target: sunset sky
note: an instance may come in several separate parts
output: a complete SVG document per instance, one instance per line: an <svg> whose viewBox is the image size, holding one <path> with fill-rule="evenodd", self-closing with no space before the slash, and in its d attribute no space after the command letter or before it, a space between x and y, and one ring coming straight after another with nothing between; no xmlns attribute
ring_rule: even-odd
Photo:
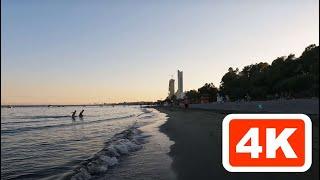
<svg viewBox="0 0 320 180"><path fill-rule="evenodd" d="M319 45L319 1L315 0L225 1L164 1L141 0L134 1L128 0L121 1L109 0L67 0L3 0L1 5L1 66L1 104L73 104L133 101L152 101L165 98L168 93L168 82L172 75L176 79L178 69L183 70L184 74L184 90L197 89L207 82L212 82L218 87L222 76L227 71L228 67L242 67L249 64L263 61L269 63L277 57L294 53L298 57L307 45L314 44Z"/></svg>

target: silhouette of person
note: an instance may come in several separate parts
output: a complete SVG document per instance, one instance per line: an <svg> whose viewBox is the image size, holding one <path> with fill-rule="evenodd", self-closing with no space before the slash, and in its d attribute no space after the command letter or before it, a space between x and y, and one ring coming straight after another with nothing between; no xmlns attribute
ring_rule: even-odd
<svg viewBox="0 0 320 180"><path fill-rule="evenodd" d="M73 113L72 111L72 116L71 116L74 121L76 114L75 116L76 112L76 109Z"/></svg>
<svg viewBox="0 0 320 180"><path fill-rule="evenodd" d="M84 110L83 110L79 113L79 117L82 118L83 118L83 114Z"/></svg>

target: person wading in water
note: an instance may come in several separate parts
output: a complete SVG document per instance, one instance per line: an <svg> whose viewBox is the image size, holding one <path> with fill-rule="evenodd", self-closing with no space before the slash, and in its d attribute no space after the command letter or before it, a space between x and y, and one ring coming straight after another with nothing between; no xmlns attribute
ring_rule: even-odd
<svg viewBox="0 0 320 180"><path fill-rule="evenodd" d="M72 111L72 116L71 116L73 120L75 119L76 115L75 116L76 112L76 109L73 113Z"/></svg>
<svg viewBox="0 0 320 180"><path fill-rule="evenodd" d="M83 114L84 110L82 110L79 114L79 118L82 118L83 116Z"/></svg>

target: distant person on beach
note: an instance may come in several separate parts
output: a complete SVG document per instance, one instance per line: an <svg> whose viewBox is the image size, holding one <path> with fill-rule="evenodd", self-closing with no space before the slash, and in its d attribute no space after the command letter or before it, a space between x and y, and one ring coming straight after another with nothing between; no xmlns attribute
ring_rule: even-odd
<svg viewBox="0 0 320 180"><path fill-rule="evenodd" d="M79 117L82 118L83 116L83 114L84 110L83 110L79 113Z"/></svg>
<svg viewBox="0 0 320 180"><path fill-rule="evenodd" d="M72 111L72 118L74 119L76 115L76 109L73 113Z"/></svg>
<svg viewBox="0 0 320 180"><path fill-rule="evenodd" d="M189 105L188 103L184 103L185 110L186 109L190 106Z"/></svg>
<svg viewBox="0 0 320 180"><path fill-rule="evenodd" d="M184 101L184 107L185 109L189 108L189 101L190 100L186 99Z"/></svg>

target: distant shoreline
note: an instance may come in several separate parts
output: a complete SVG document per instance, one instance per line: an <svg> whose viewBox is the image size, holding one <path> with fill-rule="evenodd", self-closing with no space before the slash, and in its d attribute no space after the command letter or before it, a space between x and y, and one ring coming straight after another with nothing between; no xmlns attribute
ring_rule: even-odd
<svg viewBox="0 0 320 180"><path fill-rule="evenodd" d="M309 115L319 115L319 98L306 98L302 99L280 99L261 101L232 102L228 102L220 103L216 102L201 104L189 104L189 109L197 109L206 110L224 113L240 113L238 112L245 113L301 113ZM130 103L123 104L125 103L111 104L90 104L68 105L1 105L1 108L24 107L87 107L85 106L91 107L114 106L129 106L133 105L135 106L139 105L143 105L147 107L154 107L159 106L147 101L144 105L143 102L137 103L138 102L134 102Z"/></svg>
<svg viewBox="0 0 320 180"><path fill-rule="evenodd" d="M77 107L81 106L83 107L88 106L92 107L97 106L95 107L108 106L128 106L145 105L149 105L147 104L133 104L129 103L127 104L91 104L75 105L1 105L1 108L19 107Z"/></svg>
<svg viewBox="0 0 320 180"><path fill-rule="evenodd" d="M100 105L1 105L1 108L12 107L62 107L69 106L67 107L74 106L102 106ZM105 106L112 106L110 105L102 105Z"/></svg>

